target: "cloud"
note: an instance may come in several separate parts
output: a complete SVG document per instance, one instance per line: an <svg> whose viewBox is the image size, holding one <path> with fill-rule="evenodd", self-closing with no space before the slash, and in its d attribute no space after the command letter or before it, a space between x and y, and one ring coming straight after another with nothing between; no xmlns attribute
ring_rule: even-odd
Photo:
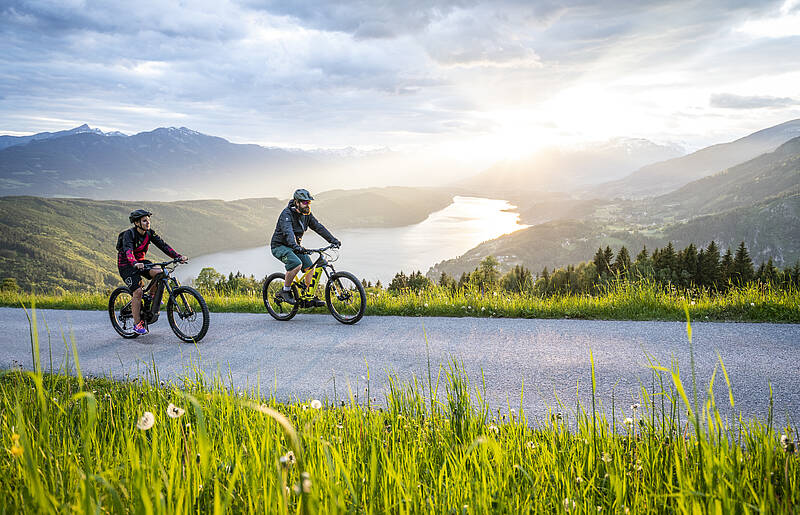
<svg viewBox="0 0 800 515"><path fill-rule="evenodd" d="M725 93L711 95L710 102L711 107L731 109L746 109L777 108L788 107L800 104L798 100L786 97L781 98L768 96L742 96Z"/></svg>
<svg viewBox="0 0 800 515"><path fill-rule="evenodd" d="M800 55L792 38L758 38L736 29L748 21L793 15L797 2L660 1L518 0L412 0L405 2L354 0L226 0L107 2L99 0L0 0L0 118L7 126L0 130L37 132L71 127L84 122L107 129L137 132L160 126L182 125L237 141L310 146L435 144L493 131L578 134L591 125L612 135L641 135L637 126L656 131L682 124L674 113L690 111L700 117L714 108L747 102L709 95L718 91L754 91L773 103L767 114L775 118L791 111L800 80L786 76L787 70L800 69ZM736 112L713 112L721 124ZM559 122L546 131L542 119Z"/></svg>

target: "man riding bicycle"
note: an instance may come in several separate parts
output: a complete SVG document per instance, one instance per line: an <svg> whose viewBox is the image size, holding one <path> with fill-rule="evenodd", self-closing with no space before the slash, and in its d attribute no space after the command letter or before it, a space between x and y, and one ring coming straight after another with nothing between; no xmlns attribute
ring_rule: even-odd
<svg viewBox="0 0 800 515"><path fill-rule="evenodd" d="M152 263L144 258L150 243L154 243L162 252L175 259L179 259L184 264L189 259L179 254L168 245L151 229L150 212L142 209L138 209L130 213L129 220L135 226L120 233L117 244L118 256L118 269L119 273L132 295L132 313L134 320L134 331L139 334L146 334L148 331L141 317L141 301L143 296L142 277L153 278L163 271L159 266L145 271L145 264ZM155 281L148 292L152 298L154 291Z"/></svg>
<svg viewBox="0 0 800 515"><path fill-rule="evenodd" d="M306 189L299 189L294 192L293 198L279 216L270 244L272 254L285 264L286 271L283 289L278 295L282 300L292 305L297 302L292 293L291 284L297 274L301 269L304 273L313 268L314 264L300 244L304 233L309 228L316 232L332 245L339 247L342 243L332 235L311 213L310 203L314 199ZM315 307L324 307L326 303L314 295L311 304ZM305 279L306 286L310 286L314 273L308 273Z"/></svg>

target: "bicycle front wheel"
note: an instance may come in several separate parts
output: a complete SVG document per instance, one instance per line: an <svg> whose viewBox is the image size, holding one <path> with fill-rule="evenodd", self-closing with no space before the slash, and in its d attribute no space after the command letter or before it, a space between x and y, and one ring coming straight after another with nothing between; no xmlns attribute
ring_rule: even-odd
<svg viewBox="0 0 800 515"><path fill-rule="evenodd" d="M284 321L289 320L295 316L299 308L299 303L290 304L277 297L284 287L285 275L282 273L273 273L265 279L262 294L263 301L266 308L270 315L277 320ZM300 299L296 287L292 284L292 292L295 300Z"/></svg>
<svg viewBox="0 0 800 515"><path fill-rule="evenodd" d="M127 287L120 287L112 292L109 299L108 310L112 326L118 334L125 338L135 338L139 335L134 331L134 321L132 311L132 295Z"/></svg>
<svg viewBox="0 0 800 515"><path fill-rule="evenodd" d="M182 286L173 290L167 304L167 312L169 323L174 333L184 342L198 342L206 335L210 321L210 315L205 300L199 292L192 287Z"/></svg>
<svg viewBox="0 0 800 515"><path fill-rule="evenodd" d="M325 297L328 308L332 315L340 322L346 324L354 324L360 320L363 316L366 308L366 293L362 284L353 274L346 272L336 272L329 278L325 290Z"/></svg>

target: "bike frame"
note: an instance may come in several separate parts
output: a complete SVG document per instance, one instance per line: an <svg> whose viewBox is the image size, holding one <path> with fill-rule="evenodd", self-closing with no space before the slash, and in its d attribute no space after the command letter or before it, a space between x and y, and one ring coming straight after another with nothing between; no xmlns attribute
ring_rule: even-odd
<svg viewBox="0 0 800 515"><path fill-rule="evenodd" d="M163 294L166 288L172 298L174 289L178 288L180 285L176 279L170 275L172 270L166 267L165 263L158 263L150 267L150 269L160 267L163 271L151 279L147 286L143 287L143 292L148 291L154 282L158 282L155 288L155 292L151 300L149 309L143 311L147 314L148 324L154 323L158 320L160 313L160 309L163 303Z"/></svg>
<svg viewBox="0 0 800 515"><path fill-rule="evenodd" d="M324 272L327 281L335 272L335 267L325 259L323 252L331 247L327 247L323 249L309 249L309 252L319 253L319 256L310 268L303 273L295 276L293 282L296 286L301 298L305 300L312 299L320 283L321 276ZM314 275L308 287L306 287L305 279L313 272ZM337 293L339 293L337 284L333 286L337 288Z"/></svg>

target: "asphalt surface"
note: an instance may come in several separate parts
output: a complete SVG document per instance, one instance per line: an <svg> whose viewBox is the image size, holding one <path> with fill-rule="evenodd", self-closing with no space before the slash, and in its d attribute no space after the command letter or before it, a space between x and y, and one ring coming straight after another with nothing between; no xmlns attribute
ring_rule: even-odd
<svg viewBox="0 0 800 515"><path fill-rule="evenodd" d="M262 395L274 394L279 400L325 398L338 402L352 393L363 403L367 393L381 405L390 373L406 384L416 376L427 389L429 361L434 384L438 373L440 396L445 391L445 373L453 359L462 364L473 386L483 391L493 410L525 409L529 419L542 419L549 409L573 414L578 400L591 410L591 350L595 365L598 404L609 414L613 399L617 416L628 416L630 404L640 401L641 387L651 391L654 378L649 359L668 368L677 359L682 380L691 395L691 362L685 322L648 322L407 317L366 317L354 326L345 326L326 315L299 314L289 322L277 322L266 314L212 313L209 334L197 345L182 343L172 332L164 315L152 328L150 334L129 341L118 336L111 327L107 312L42 310L36 311L43 369L65 370L69 335L74 335L82 373L126 378L142 374L155 365L161 378L176 378L197 370L219 375L237 388L251 389L259 386ZM715 398L720 411L729 416L767 418L771 383L776 423L800 422L800 395L798 357L800 350L800 324L693 323L693 343L698 389L701 400L721 357L730 378L736 405L731 409L724 377L719 369L715 382ZM32 368L30 324L23 309L0 308L0 368ZM662 373L665 384L671 386L671 376ZM75 368L69 349L70 370Z"/></svg>

